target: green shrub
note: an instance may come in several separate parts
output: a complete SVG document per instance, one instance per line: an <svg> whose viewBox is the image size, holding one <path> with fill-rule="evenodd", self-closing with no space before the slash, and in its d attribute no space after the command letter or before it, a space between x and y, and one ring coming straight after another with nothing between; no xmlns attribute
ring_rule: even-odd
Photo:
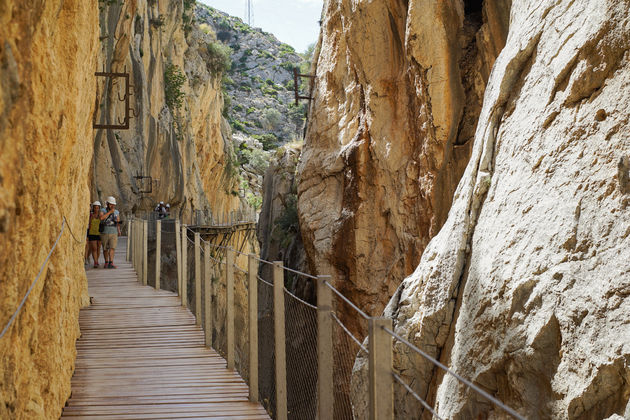
<svg viewBox="0 0 630 420"><path fill-rule="evenodd" d="M161 27L165 25L165 19L164 15L160 14L157 18L151 19L149 20L149 24L157 28Z"/></svg>
<svg viewBox="0 0 630 420"><path fill-rule="evenodd" d="M279 66L281 67L290 73L293 73L294 69L298 67L291 62L284 62Z"/></svg>
<svg viewBox="0 0 630 420"><path fill-rule="evenodd" d="M207 49L209 56L209 58L206 64L209 71L215 76L222 74L231 68L231 49L220 42L211 42L207 44Z"/></svg>
<svg viewBox="0 0 630 420"><path fill-rule="evenodd" d="M247 131L244 123L236 119L231 119L230 122L230 124L234 130L243 132L244 133L248 133L248 131Z"/></svg>
<svg viewBox="0 0 630 420"><path fill-rule="evenodd" d="M249 162L250 164L258 174L262 174L266 171L269 166L269 155L262 150L255 148L250 152L250 158Z"/></svg>
<svg viewBox="0 0 630 420"><path fill-rule="evenodd" d="M288 247L295 235L299 230L299 220L297 208L297 194L291 193L286 196L284 203L284 209L274 222L274 229L273 236L279 241L281 246L284 248Z"/></svg>
<svg viewBox="0 0 630 420"><path fill-rule="evenodd" d="M179 67L169 62L166 66L164 74L164 80L165 98L167 106L170 108L172 112L180 108L183 102L184 93L182 91L182 87L187 78Z"/></svg>
<svg viewBox="0 0 630 420"><path fill-rule="evenodd" d="M267 129L272 130L276 130L279 126L282 120L282 115L277 109L273 108L268 108L263 113L264 125Z"/></svg>
<svg viewBox="0 0 630 420"><path fill-rule="evenodd" d="M253 193L249 192L246 197L249 205L255 209L256 210L260 209L262 205L263 200L262 197L254 195Z"/></svg>
<svg viewBox="0 0 630 420"><path fill-rule="evenodd" d="M256 108L254 107L250 107L246 110L246 114L248 115L255 112L256 110Z"/></svg>
<svg viewBox="0 0 630 420"><path fill-rule="evenodd" d="M278 145L278 138L273 134L269 133L267 134L262 135L258 135L252 136L257 140L258 140L262 143L263 149L263 150L268 151L272 149L275 149Z"/></svg>
<svg viewBox="0 0 630 420"><path fill-rule="evenodd" d="M231 106L232 100L231 96L225 91L223 91L224 102L222 111L222 115L226 118L230 117L229 116L229 111Z"/></svg>

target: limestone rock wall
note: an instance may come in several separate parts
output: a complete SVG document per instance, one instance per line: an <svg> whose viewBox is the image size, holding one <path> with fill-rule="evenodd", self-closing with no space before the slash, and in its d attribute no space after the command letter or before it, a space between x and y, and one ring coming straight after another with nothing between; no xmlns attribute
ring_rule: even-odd
<svg viewBox="0 0 630 420"><path fill-rule="evenodd" d="M384 313L394 319L396 331L529 418L598 419L630 415L630 343L630 223L628 182L630 73L630 2L613 0L593 2L513 0L507 44L495 63L485 96L471 158L454 197L448 220L426 249L415 272L402 283ZM401 345L395 345L395 365L417 392L432 404L443 419L505 418L503 413ZM398 418L431 418L401 392L397 394ZM356 365L355 385L358 396L363 387L361 362ZM364 413L365 405L357 400L358 412Z"/></svg>
<svg viewBox="0 0 630 420"><path fill-rule="evenodd" d="M315 80L304 149L299 170L298 205L301 228L311 269L314 273L332 275L333 281L340 290L370 314L379 314L404 277L412 272L430 238L436 234L446 219L454 190L467 162L489 72L507 33L510 0L487 0L481 8L476 2L422 0L400 1L329 0L325 2L321 37L315 58ZM341 314L345 322L359 335L366 334L365 326L358 324L353 314Z"/></svg>
<svg viewBox="0 0 630 420"><path fill-rule="evenodd" d="M57 419L69 394L75 354L75 342L79 335L78 315L80 307L87 303L87 285L82 263L84 246L71 238L70 229L80 242L84 240L89 192L88 170L92 151L92 117L98 37L98 11L96 2L73 0L53 0L26 4L10 0L0 6L0 330L4 328L32 283L60 231L64 215L69 223L49 261L31 292L15 322L0 340L0 419Z"/></svg>
<svg viewBox="0 0 630 420"><path fill-rule="evenodd" d="M260 258L267 261L283 261L284 266L303 272L307 271L306 257L300 233L297 211L297 191L296 170L301 150L301 145L287 145L278 149L265 174L263 186L263 202L257 229L257 234L260 245ZM310 301L314 300L314 289L312 283L306 279L285 272L286 285L289 291L301 298ZM272 266L261 264L259 274L266 279L272 279Z"/></svg>
<svg viewBox="0 0 630 420"><path fill-rule="evenodd" d="M92 196L103 199L110 195L120 198L120 208L124 211L150 211L158 201L170 202L172 213L181 216L187 224L196 210L226 213L239 208L238 187L230 127L222 118L223 96L221 89L221 74L212 72L207 44L211 39L194 24L188 26L184 23L195 12L188 2L172 0L159 2L130 0L124 2L102 3L100 16L101 68L113 71L129 71L135 89L131 99L132 117L129 130L97 130L94 140L94 150ZM100 78L99 83L100 107L95 119L101 122L116 123L124 114L124 104L118 99L125 96L119 84L114 86ZM164 72L169 64L177 66L185 76L182 105L179 111L169 108L166 101ZM133 177L140 174L153 177L152 194L141 194L150 188L147 182L138 183Z"/></svg>

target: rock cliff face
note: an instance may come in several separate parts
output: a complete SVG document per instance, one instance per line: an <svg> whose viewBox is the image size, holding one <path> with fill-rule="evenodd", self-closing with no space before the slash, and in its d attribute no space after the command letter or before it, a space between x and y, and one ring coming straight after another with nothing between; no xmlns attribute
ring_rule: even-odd
<svg viewBox="0 0 630 420"><path fill-rule="evenodd" d="M318 274L330 274L340 290L372 315L380 313L402 279L412 272L430 238L436 234L446 219L454 190L467 162L487 79L494 60L504 43L508 27L509 0L479 2L467 1L330 1L325 2L321 38L315 58L316 76L304 150L299 170L298 206L303 237L312 270ZM342 315L353 331L364 335L365 327L357 324L354 317Z"/></svg>
<svg viewBox="0 0 630 420"><path fill-rule="evenodd" d="M393 318L397 332L529 418L597 419L630 415L630 298L630 223L628 182L630 73L630 2L614 0L595 2L513 0L508 40L492 71L478 125L471 158L455 194L448 220L426 249L417 270L401 284L384 313ZM401 345L395 344L395 365L420 396L427 399L444 419L503 418L504 413ZM398 391L396 396L399 418L431 418L420 406ZM360 393L362 369L358 364L354 382ZM364 413L364 404L357 401L358 412Z"/></svg>
<svg viewBox="0 0 630 420"><path fill-rule="evenodd" d="M85 217L89 198L88 171L92 147L92 120L98 36L98 11L95 3L75 0L36 2L27 6L22 1L3 1L0 10L0 331L4 328L30 287L60 231L64 216L69 222L39 279L33 288L15 322L0 340L0 419L57 419L70 392L70 384L75 354L75 341L79 335L78 320L79 307L87 302L86 282L82 262L84 246L72 239L71 230L80 242L84 239Z"/></svg>
<svg viewBox="0 0 630 420"><path fill-rule="evenodd" d="M230 128L222 117L223 97L221 90L222 71L213 66L213 51L208 47L211 38L189 22L194 12L194 1L139 1L131 0L123 2L101 2L100 24L101 58L99 65L109 71L129 71L134 91L130 103L133 112L129 130L97 130L94 140L93 196L103 198L111 194L120 198L120 207L125 211L151 210L157 201L170 202L174 213L179 214L187 223L196 210L224 213L239 208L237 165L232 148ZM99 77L99 111L96 117L98 122L114 124L124 115L124 91L119 82L116 86ZM181 107L173 106L174 96L165 94L165 87L174 86L178 73L183 76L183 83L172 91L181 93ZM153 184L135 179L136 175L152 176Z"/></svg>
<svg viewBox="0 0 630 420"><path fill-rule="evenodd" d="M283 261L284 266L303 272L307 271L306 257L300 233L297 211L297 191L296 170L301 151L302 144L295 144L281 147L277 150L264 176L263 195L263 203L257 229L257 235L260 246L260 258L267 261ZM285 283L288 290L302 299L314 301L314 289L311 281L285 272ZM272 267L264 264L260 268L260 275L267 279L272 279Z"/></svg>

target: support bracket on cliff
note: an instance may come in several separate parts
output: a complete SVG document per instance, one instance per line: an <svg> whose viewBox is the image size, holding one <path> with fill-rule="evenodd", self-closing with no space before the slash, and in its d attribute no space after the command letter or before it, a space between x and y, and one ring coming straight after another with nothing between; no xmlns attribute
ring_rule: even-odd
<svg viewBox="0 0 630 420"><path fill-rule="evenodd" d="M136 181L136 185L138 189L138 193L141 194L151 194L153 189L153 180L151 176L147 176L138 174L137 175L133 177ZM148 189L143 189L144 185L148 185ZM145 179L148 179L148 182L144 182ZM140 186L137 185L139 184Z"/></svg>
<svg viewBox="0 0 630 420"><path fill-rule="evenodd" d="M117 120L118 124L101 124L96 122L96 113L95 116L95 120L93 123L93 129L114 129L125 130L129 129L129 122L131 118L130 112L137 117L137 115L134 109L130 107L130 96L132 95L130 81L130 76L125 67L125 72L109 72L103 71L94 73L96 77L104 77L111 80L111 86L115 86L119 79L123 79L125 92L123 97L120 96L120 92L117 92L118 101L125 103L125 114L122 120L118 116ZM100 104L98 97L96 102Z"/></svg>
<svg viewBox="0 0 630 420"><path fill-rule="evenodd" d="M313 99L312 96L303 96L299 94L299 79L302 78L308 78L311 80L311 84L312 86L312 82L315 78L315 75L311 75L299 74L297 68L293 68L294 78L294 86L295 100L295 104L298 105L299 100L302 99L308 99L309 101Z"/></svg>

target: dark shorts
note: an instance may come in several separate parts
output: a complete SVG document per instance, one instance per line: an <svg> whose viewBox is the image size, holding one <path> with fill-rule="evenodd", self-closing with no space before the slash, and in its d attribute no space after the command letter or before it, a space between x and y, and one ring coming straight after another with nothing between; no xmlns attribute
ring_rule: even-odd
<svg viewBox="0 0 630 420"><path fill-rule="evenodd" d="M100 241L100 235L88 235L88 241Z"/></svg>

